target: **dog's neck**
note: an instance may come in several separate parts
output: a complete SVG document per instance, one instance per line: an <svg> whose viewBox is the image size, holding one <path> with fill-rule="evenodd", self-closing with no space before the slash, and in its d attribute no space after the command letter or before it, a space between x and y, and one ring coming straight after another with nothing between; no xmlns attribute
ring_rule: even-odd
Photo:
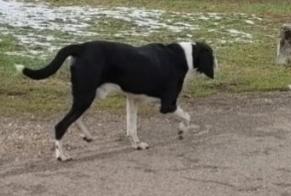
<svg viewBox="0 0 291 196"><path fill-rule="evenodd" d="M193 48L192 44L194 43L186 42L179 42L181 43L177 43L180 45L184 52L187 63L188 69L188 71L192 71L194 67L193 62L193 56L192 52Z"/></svg>

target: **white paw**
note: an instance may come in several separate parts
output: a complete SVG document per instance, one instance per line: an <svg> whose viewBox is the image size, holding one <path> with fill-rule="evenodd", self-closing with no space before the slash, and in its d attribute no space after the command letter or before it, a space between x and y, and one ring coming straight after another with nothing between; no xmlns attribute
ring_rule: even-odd
<svg viewBox="0 0 291 196"><path fill-rule="evenodd" d="M67 155L58 155L57 154L56 159L61 162L71 161L72 159L72 157Z"/></svg>
<svg viewBox="0 0 291 196"><path fill-rule="evenodd" d="M149 149L149 145L147 143L143 142L137 142L132 145L134 149L141 150Z"/></svg>
<svg viewBox="0 0 291 196"><path fill-rule="evenodd" d="M68 155L63 153L63 151L56 148L56 152L55 150L56 154L56 158L58 161L62 161L63 162L72 160L72 157Z"/></svg>

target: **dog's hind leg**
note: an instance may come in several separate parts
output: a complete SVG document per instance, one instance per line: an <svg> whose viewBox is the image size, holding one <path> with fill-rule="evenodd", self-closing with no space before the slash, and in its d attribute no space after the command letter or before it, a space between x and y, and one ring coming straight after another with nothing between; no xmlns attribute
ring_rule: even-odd
<svg viewBox="0 0 291 196"><path fill-rule="evenodd" d="M55 130L55 135L56 143L55 141L56 149L56 156L57 160L62 161L70 160L71 158L64 153L62 146L61 140L69 126L75 121L88 109L95 97L95 91L91 91L93 92L88 92L84 94L77 94L79 95L74 94L73 101L73 105L69 113L56 125Z"/></svg>
<svg viewBox="0 0 291 196"><path fill-rule="evenodd" d="M127 134L130 140L132 147L139 150L146 149L150 148L149 147L149 145L147 143L143 142L140 141L137 134L137 114L138 110L136 101L132 98L129 96L127 96L127 101L126 105L127 111Z"/></svg>
<svg viewBox="0 0 291 196"><path fill-rule="evenodd" d="M82 116L76 121L76 123L77 127L82 131L81 136L86 142L90 142L94 139L93 138L89 130L85 124L84 123ZM110 92L114 87L110 87L113 85L108 85L104 84L106 85L102 85L97 88L96 97L101 100L105 99ZM117 88L116 86L115 88Z"/></svg>
<svg viewBox="0 0 291 196"><path fill-rule="evenodd" d="M81 131L82 132L81 135L82 139L87 142L91 142L93 139L93 138L89 130L85 124L84 123L82 116L76 121L77 128L78 127Z"/></svg>

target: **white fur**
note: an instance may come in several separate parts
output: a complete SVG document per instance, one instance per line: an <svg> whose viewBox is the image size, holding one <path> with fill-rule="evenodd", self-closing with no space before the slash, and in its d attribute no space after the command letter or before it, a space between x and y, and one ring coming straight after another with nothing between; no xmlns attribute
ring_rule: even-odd
<svg viewBox="0 0 291 196"><path fill-rule="evenodd" d="M193 65L193 58L192 49L193 51L192 44L194 43L182 42L178 44L182 47L182 48L184 51L184 53L186 58L188 69L188 71L192 70L194 66Z"/></svg>
<svg viewBox="0 0 291 196"><path fill-rule="evenodd" d="M186 112L185 112L179 105L174 113L176 115L186 121L187 124L189 124L191 119L190 115Z"/></svg>
<svg viewBox="0 0 291 196"><path fill-rule="evenodd" d="M104 84L99 87L98 86L97 93L96 97L100 99L104 99L108 96L107 95L113 92L117 92L121 93L123 92L120 87L121 86L111 83L106 83Z"/></svg>
<svg viewBox="0 0 291 196"><path fill-rule="evenodd" d="M126 106L127 114L127 135L132 137L133 141L135 142L139 142L139 140L136 134L137 124L137 107L136 103L133 98L127 97L127 102Z"/></svg>
<svg viewBox="0 0 291 196"><path fill-rule="evenodd" d="M124 95L129 96L135 100L135 101L140 102L149 102L160 103L160 99L153 97L148 96L143 94L134 94L126 92L121 89L119 85L112 83L106 83L97 88L97 98L101 99L105 99L109 94L114 93L119 93Z"/></svg>
<svg viewBox="0 0 291 196"><path fill-rule="evenodd" d="M66 156L63 150L62 143L60 140L55 140L55 148L56 158L61 161L66 161L71 159L71 157L67 155Z"/></svg>
<svg viewBox="0 0 291 196"><path fill-rule="evenodd" d="M148 144L144 142L140 142L140 141L137 134L137 114L138 110L137 103L133 97L129 96L127 96L127 103L126 107L127 111L127 136L131 137L129 138L131 142L133 148L140 149L145 149L149 147L149 145Z"/></svg>
<svg viewBox="0 0 291 196"><path fill-rule="evenodd" d="M191 125L190 123L191 119L191 115L190 117L189 113L185 112L179 105L174 113L177 116L183 120L179 123L179 130L185 132L189 130L190 129L195 129L200 127L196 125Z"/></svg>

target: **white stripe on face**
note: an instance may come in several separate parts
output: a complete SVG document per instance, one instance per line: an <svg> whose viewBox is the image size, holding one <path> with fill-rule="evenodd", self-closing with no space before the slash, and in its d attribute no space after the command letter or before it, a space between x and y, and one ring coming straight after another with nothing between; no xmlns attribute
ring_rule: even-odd
<svg viewBox="0 0 291 196"><path fill-rule="evenodd" d="M186 60L187 61L188 71L192 70L193 68L193 57L192 52L193 48L192 47L192 43L184 42L183 42L179 43L179 44L184 51Z"/></svg>

